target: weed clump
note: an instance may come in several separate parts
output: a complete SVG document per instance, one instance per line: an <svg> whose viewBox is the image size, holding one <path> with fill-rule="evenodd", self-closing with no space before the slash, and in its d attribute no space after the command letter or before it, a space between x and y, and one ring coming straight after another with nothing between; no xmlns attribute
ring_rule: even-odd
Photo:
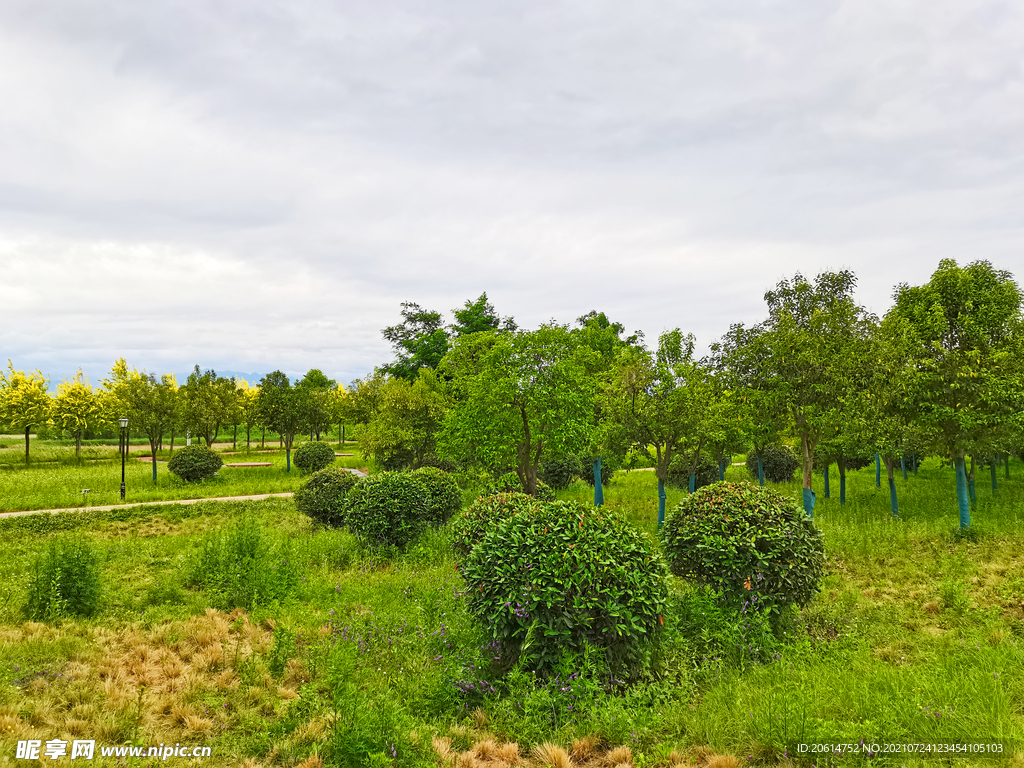
<svg viewBox="0 0 1024 768"><path fill-rule="evenodd" d="M27 600L23 607L24 618L31 620L44 620L67 616L90 617L98 611L101 594L101 566L99 556L94 548L82 539L70 538L50 542L45 552L37 556L30 577Z"/></svg>
<svg viewBox="0 0 1024 768"><path fill-rule="evenodd" d="M823 535L794 501L772 490L745 483L717 483L700 489L686 498L668 515L661 533L665 554L673 573L698 584L710 586L727 603L743 610L757 609L779 614L782 608L791 604L806 605L817 591L824 574Z"/></svg>
<svg viewBox="0 0 1024 768"><path fill-rule="evenodd" d="M315 441L301 444L294 452L293 459L295 466L304 474L317 472L326 468L335 461L335 454L332 446L323 442Z"/></svg>
<svg viewBox="0 0 1024 768"><path fill-rule="evenodd" d="M168 462L168 470L186 482L198 482L213 476L223 465L221 456L207 446L196 444L175 451Z"/></svg>
<svg viewBox="0 0 1024 768"><path fill-rule="evenodd" d="M316 472L294 493L294 501L299 510L315 521L329 527L339 527L346 524L347 495L358 483L355 475L343 469L329 467Z"/></svg>

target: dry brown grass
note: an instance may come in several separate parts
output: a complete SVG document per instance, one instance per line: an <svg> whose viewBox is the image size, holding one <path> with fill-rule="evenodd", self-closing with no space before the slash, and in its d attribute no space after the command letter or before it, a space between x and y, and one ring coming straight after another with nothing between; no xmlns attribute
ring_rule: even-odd
<svg viewBox="0 0 1024 768"><path fill-rule="evenodd" d="M536 746L528 756L520 756L518 743L500 743L490 738L481 739L465 752L453 751L451 738L434 736L432 744L440 766L453 768L635 768L631 749L624 745L612 748L603 748L597 738L590 736L576 740L568 750L556 744L546 743ZM659 768L739 768L741 761L736 756L719 754L706 747L696 747L682 754L674 750L667 758L653 764Z"/></svg>

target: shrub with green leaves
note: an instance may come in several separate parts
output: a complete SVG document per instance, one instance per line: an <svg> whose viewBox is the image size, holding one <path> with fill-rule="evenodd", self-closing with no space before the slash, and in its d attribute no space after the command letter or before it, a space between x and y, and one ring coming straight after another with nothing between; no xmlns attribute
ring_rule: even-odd
<svg viewBox="0 0 1024 768"><path fill-rule="evenodd" d="M102 577L100 556L92 545L80 538L68 538L51 541L44 552L36 557L30 575L27 598L22 614L29 620L43 620L66 616L90 617L97 612L101 595L101 585Z"/></svg>
<svg viewBox="0 0 1024 768"><path fill-rule="evenodd" d="M168 463L168 470L186 482L199 482L213 476L223 465L220 455L208 447L200 444L196 444L175 450Z"/></svg>
<svg viewBox="0 0 1024 768"><path fill-rule="evenodd" d="M545 483L555 490L561 490L567 488L577 477L581 477L583 472L579 458L575 456L553 456L544 460L540 465L538 475Z"/></svg>
<svg viewBox="0 0 1024 768"><path fill-rule="evenodd" d="M666 483L671 486L688 490L691 461L686 455L676 454L670 463L668 475ZM716 463L711 459L703 455L698 458L695 474L695 489L703 487L719 481L719 469Z"/></svg>
<svg viewBox="0 0 1024 768"><path fill-rule="evenodd" d="M428 520L431 509L424 486L413 473L388 472L363 479L348 493L347 523L352 533L371 546L402 548L417 536Z"/></svg>
<svg viewBox="0 0 1024 768"><path fill-rule="evenodd" d="M346 524L345 515L347 507L347 495L358 481L354 474L343 469L329 467L313 474L295 493L293 498L298 509L315 521L329 527L340 527Z"/></svg>
<svg viewBox="0 0 1024 768"><path fill-rule="evenodd" d="M423 467L413 472L414 477L419 481L424 490L430 508L426 518L428 522L437 525L444 525L462 506L462 494L457 483L449 474L437 467Z"/></svg>
<svg viewBox="0 0 1024 768"><path fill-rule="evenodd" d="M469 610L491 634L502 657L510 662L518 657L524 668L545 671L552 669L563 651L581 652L587 644L601 650L612 669L628 673L643 661L649 642L657 638L663 623L662 616L667 599L666 565L645 536L608 510L569 502L540 503L536 510L509 516L488 531L460 568L466 583Z"/></svg>
<svg viewBox="0 0 1024 768"><path fill-rule="evenodd" d="M514 515L533 512L539 509L541 502L534 498L520 492L513 492L479 497L464 511L454 517L449 524L449 533L454 552L461 557L466 557L492 527Z"/></svg>
<svg viewBox="0 0 1024 768"><path fill-rule="evenodd" d="M770 445L763 448L761 454L764 477L767 482L780 483L791 481L796 471L802 464L791 448L784 445ZM752 449L747 457L746 468L754 480L758 480L757 455Z"/></svg>
<svg viewBox="0 0 1024 768"><path fill-rule="evenodd" d="M617 457L609 455L607 456L602 456L601 473L601 485L606 487L610 486L615 472L621 467L621 461ZM589 456L580 457L581 467L581 477L587 484L593 487L595 483L592 466L593 458Z"/></svg>
<svg viewBox="0 0 1024 768"><path fill-rule="evenodd" d="M333 447L327 443L318 441L304 442L296 448L293 454L293 461L296 467L303 473L314 473L326 468L335 461L335 453Z"/></svg>
<svg viewBox="0 0 1024 768"><path fill-rule="evenodd" d="M500 476L486 487L483 495L493 495L503 493L523 493L523 486L515 472L509 472ZM537 485L536 498L542 501L555 501L555 491L542 480L538 479Z"/></svg>
<svg viewBox="0 0 1024 768"><path fill-rule="evenodd" d="M283 601L293 594L298 585L299 577L287 536L270 534L262 521L252 515L238 518L230 527L207 534L201 541L186 578L186 585L201 587L208 595L212 606L228 610L238 607L251 611L256 607Z"/></svg>
<svg viewBox="0 0 1024 768"><path fill-rule="evenodd" d="M746 483L718 483L701 489L687 497L670 512L660 533L666 558L674 574L716 590L726 603L745 610L758 609L778 614L781 608L789 604L806 605L817 591L824 573L823 537L812 521L793 500L773 490Z"/></svg>

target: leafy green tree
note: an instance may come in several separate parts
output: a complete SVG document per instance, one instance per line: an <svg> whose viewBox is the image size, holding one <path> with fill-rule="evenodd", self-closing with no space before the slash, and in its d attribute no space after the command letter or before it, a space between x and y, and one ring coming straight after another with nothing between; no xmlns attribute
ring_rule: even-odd
<svg viewBox="0 0 1024 768"><path fill-rule="evenodd" d="M202 373L197 364L185 383L180 389L185 427L190 432L204 439L207 446L211 448L222 426L239 423L237 401L236 384L233 378L219 377L212 369Z"/></svg>
<svg viewBox="0 0 1024 768"><path fill-rule="evenodd" d="M108 394L105 400L108 421L114 422L121 417L127 417L131 431L145 434L150 443L153 481L157 480L157 454L162 436L171 426L178 413L178 393L173 375L165 374L158 380L154 375L128 368L123 357L114 362L109 379L103 381Z"/></svg>
<svg viewBox="0 0 1024 768"><path fill-rule="evenodd" d="M451 330L455 338L476 333L499 330L511 332L517 330L517 325L511 317L501 318L487 298L486 291L474 301L467 300L463 308L453 310L455 321Z"/></svg>
<svg viewBox="0 0 1024 768"><path fill-rule="evenodd" d="M51 420L59 428L74 435L76 442L76 457L80 457L83 434L88 430L95 429L105 422L103 415L104 410L100 392L91 386L80 368L71 381L62 381L58 386L51 408Z"/></svg>
<svg viewBox="0 0 1024 768"><path fill-rule="evenodd" d="M479 333L459 338L439 371L452 380L449 389L454 401L446 416L439 441L442 452L462 462L482 464L493 470L513 465L526 494L536 495L538 468L547 450L560 455L578 452L591 442L594 384L587 372L594 352L580 345L568 328L553 323L531 331Z"/></svg>
<svg viewBox="0 0 1024 768"><path fill-rule="evenodd" d="M236 383L238 391L236 396L241 418L241 423L245 423L246 433L246 450L250 450L251 429L260 426L257 407L258 386L249 384L246 380L239 378Z"/></svg>
<svg viewBox="0 0 1024 768"><path fill-rule="evenodd" d="M25 456L26 466L30 461L30 434L33 427L46 424L49 418L51 403L48 391L49 380L39 370L26 374L13 368L13 363L9 360L7 374L0 370L0 422L11 429L24 430L25 440Z"/></svg>
<svg viewBox="0 0 1024 768"><path fill-rule="evenodd" d="M308 399L308 390L298 387L293 387L287 375L278 370L266 375L260 382L257 403L260 420L269 428L279 433L285 446L287 470L291 469L291 452L296 434L307 426Z"/></svg>
<svg viewBox="0 0 1024 768"><path fill-rule="evenodd" d="M332 420L331 397L332 390L336 387L336 381L329 379L320 369L310 369L296 386L304 390L308 400L307 427L310 431L312 441L314 434L316 441L320 441L321 434L329 428Z"/></svg>
<svg viewBox="0 0 1024 768"><path fill-rule="evenodd" d="M393 376L383 383L373 415L362 432L360 446L364 455L373 455L378 463L390 469L400 466L419 468L427 457L436 453L436 441L446 412L446 402L440 386L437 373L429 369L422 369L413 383Z"/></svg>
<svg viewBox="0 0 1024 768"><path fill-rule="evenodd" d="M435 369L449 349L449 337L440 313L424 309L414 302L402 302L402 312L403 322L398 325L388 327L382 330L383 337L392 344L395 350L396 361L381 367L382 372L413 381L421 368Z"/></svg>
<svg viewBox="0 0 1024 768"><path fill-rule="evenodd" d="M970 503L965 459L967 455L990 456L1002 432L1019 428L1024 410L1024 326L1021 292L1010 272L995 269L988 261L976 261L962 268L949 259L942 260L928 283L915 287L904 284L897 286L894 305L886 317L891 333L902 333L910 351L892 386L899 399L894 405L922 429L937 452L954 460L961 527L970 526Z"/></svg>
<svg viewBox="0 0 1024 768"><path fill-rule="evenodd" d="M619 430L624 440L654 461L659 493L659 526L663 524L665 515L665 482L669 480L671 463L677 455L684 457L684 473L694 475L716 415L715 388L710 369L693 358L695 340L692 334L684 336L678 328L660 335L657 352L653 354L645 348L628 346L622 349L607 377L603 400L609 419Z"/></svg>

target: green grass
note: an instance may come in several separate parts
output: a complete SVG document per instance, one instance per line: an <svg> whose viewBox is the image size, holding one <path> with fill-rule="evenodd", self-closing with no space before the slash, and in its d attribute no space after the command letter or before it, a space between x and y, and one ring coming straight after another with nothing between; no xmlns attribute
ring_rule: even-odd
<svg viewBox="0 0 1024 768"><path fill-rule="evenodd" d="M0 520L0 714L37 729L28 738L56 738L71 718L99 723L110 736L156 741L197 738L228 766L251 756L266 765L292 766L316 751L328 765L437 765L430 746L433 735L448 737L457 749L492 735L528 747L547 740L564 746L585 735L631 747L635 765L669 765L668 752L705 744L751 765L789 763L795 741L960 742L1007 740L1020 761L1024 752L1024 465L1017 461L995 495L979 482L974 539L956 536L957 511L952 472L931 461L906 481L898 479L902 517L893 521L886 488L875 489L873 467L849 474L846 506L820 495L814 516L825 535L829 572L819 596L794 618L783 641L722 612L706 593L673 578L667 637L650 676L607 692L585 675L565 682L586 660L570 660L558 685L525 675L498 676L488 669L485 635L467 614L453 555L443 532L429 532L405 553L388 559L361 548L347 532L317 530L286 500L148 507ZM231 620L216 663L187 689L165 692L156 681L142 693L90 710L100 699L96 670L121 642L153 649L159 670L182 660L212 598L184 580L198 560L204 534L228 528L244 515L289 541L300 580L295 597ZM20 614L33 556L69 530L87 534L104 552L105 591L99 616L49 625L25 625ZM652 472L619 473L605 501L654 537L657 511L656 481ZM181 710L211 720L212 728L200 731L168 713ZM592 488L578 483L558 496L592 501ZM906 756L890 764L935 765L935 760ZM14 750L13 731L0 731L0 750ZM961 765L985 763L973 755L938 762ZM744 467L729 467L728 480L746 479ZM779 486L797 501L798 482ZM669 489L670 510L686 492ZM74 682L55 675L77 669Z"/></svg>

